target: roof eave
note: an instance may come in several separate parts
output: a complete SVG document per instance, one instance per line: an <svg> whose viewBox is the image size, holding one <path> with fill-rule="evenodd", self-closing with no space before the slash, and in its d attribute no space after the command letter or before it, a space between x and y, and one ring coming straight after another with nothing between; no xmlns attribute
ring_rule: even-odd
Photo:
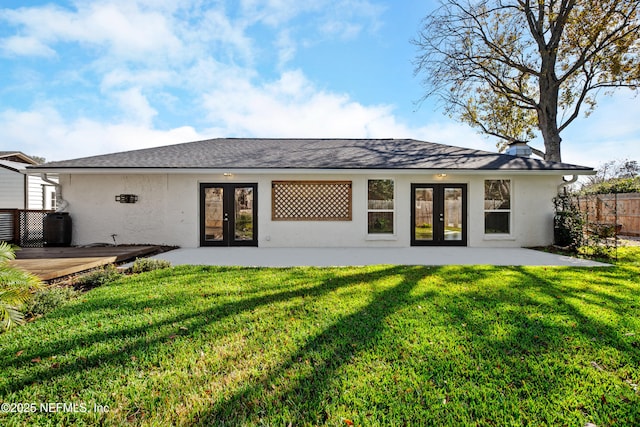
<svg viewBox="0 0 640 427"><path fill-rule="evenodd" d="M284 175L303 174L315 174L319 175L328 174L396 174L400 175L427 174L495 175L593 175L597 172L592 169L465 169L442 168L438 169L414 168L275 168L143 168L109 167L45 168L30 167L23 173L30 174L85 174L89 175L102 174L108 175L127 174L166 174L185 175L208 174L223 174L228 173L240 175L280 174Z"/></svg>
<svg viewBox="0 0 640 427"><path fill-rule="evenodd" d="M17 157L23 160L26 166L27 165L35 165L39 164L35 160L23 153L18 151L14 152L11 152L7 151L2 156L1 154L0 159L4 159L10 157Z"/></svg>

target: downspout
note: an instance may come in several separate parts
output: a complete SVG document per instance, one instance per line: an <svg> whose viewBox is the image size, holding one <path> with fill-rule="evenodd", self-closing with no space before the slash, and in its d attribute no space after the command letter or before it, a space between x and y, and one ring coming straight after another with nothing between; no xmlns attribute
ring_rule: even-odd
<svg viewBox="0 0 640 427"><path fill-rule="evenodd" d="M29 204L28 206L29 198L29 182L28 175L24 174L23 185L23 209L25 210L29 209Z"/></svg>
<svg viewBox="0 0 640 427"><path fill-rule="evenodd" d="M574 183L578 180L578 175L573 175L571 179L570 180L566 180L564 176L562 177L563 183L559 184L557 188L557 193L560 194L566 194L566 187Z"/></svg>
<svg viewBox="0 0 640 427"><path fill-rule="evenodd" d="M57 182L55 182L47 178L47 174L45 173L40 174L42 180L47 183L55 187L56 191L56 201L57 203L56 212L61 212L65 210L68 206L68 202L62 197L62 186Z"/></svg>

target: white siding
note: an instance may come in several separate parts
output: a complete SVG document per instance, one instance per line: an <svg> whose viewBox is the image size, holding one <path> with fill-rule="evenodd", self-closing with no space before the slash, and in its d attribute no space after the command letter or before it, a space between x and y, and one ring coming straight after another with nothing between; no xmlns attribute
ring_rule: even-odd
<svg viewBox="0 0 640 427"><path fill-rule="evenodd" d="M562 181L560 176L513 175L505 176L449 174L444 180L432 174L399 175L381 174L345 174L235 175L227 178L221 174L201 175L160 174L152 175L61 175L60 180L73 222L73 244L85 244L101 242L112 243L113 233L118 243L155 244L167 244L188 247L199 247L199 184L231 182L246 183L258 183L258 231L259 247L348 247L381 246L406 247L410 245L411 183L454 183L467 185L467 245L477 247L524 247L551 244L553 234L552 225L553 209L551 201ZM271 184L272 180L350 180L353 184L352 221L271 221ZM367 235L367 180L374 178L392 178L395 182L395 235L373 240ZM507 236L484 235L484 179L512 179L512 223L511 234ZM140 199L134 204L115 203L115 196L120 193L137 195Z"/></svg>
<svg viewBox="0 0 640 427"><path fill-rule="evenodd" d="M18 172L2 167L0 167L0 209L25 209L25 176Z"/></svg>
<svg viewBox="0 0 640 427"><path fill-rule="evenodd" d="M42 180L40 176L36 175L26 175L8 168L0 167L0 209L29 209L33 210L52 209L52 195L56 190L55 186L51 185ZM51 180L55 181L58 177L53 177ZM27 198L25 199L25 190Z"/></svg>
<svg viewBox="0 0 640 427"><path fill-rule="evenodd" d="M52 193L56 191L56 187L46 182L38 175L28 175L28 204L27 209L40 210L42 209L49 210L53 209L52 202ZM53 182L58 178L52 178Z"/></svg>
<svg viewBox="0 0 640 427"><path fill-rule="evenodd" d="M43 209L43 186L42 188L43 181L39 177L33 176L27 176L28 186L28 194L27 209L35 210L38 209L38 210Z"/></svg>

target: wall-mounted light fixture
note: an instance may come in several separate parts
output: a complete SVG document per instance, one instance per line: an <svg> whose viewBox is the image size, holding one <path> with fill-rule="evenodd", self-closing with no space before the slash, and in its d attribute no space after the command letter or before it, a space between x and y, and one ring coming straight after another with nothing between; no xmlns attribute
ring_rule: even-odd
<svg viewBox="0 0 640 427"><path fill-rule="evenodd" d="M136 203L138 200L138 196L133 194L120 194L115 196L115 201L121 203Z"/></svg>
<svg viewBox="0 0 640 427"><path fill-rule="evenodd" d="M440 178L444 178L448 175L445 173L441 173L436 175L438 176L436 177Z"/></svg>
<svg viewBox="0 0 640 427"><path fill-rule="evenodd" d="M229 172L225 172L224 174L223 172L223 176L228 177L232 177L233 175L233 174Z"/></svg>

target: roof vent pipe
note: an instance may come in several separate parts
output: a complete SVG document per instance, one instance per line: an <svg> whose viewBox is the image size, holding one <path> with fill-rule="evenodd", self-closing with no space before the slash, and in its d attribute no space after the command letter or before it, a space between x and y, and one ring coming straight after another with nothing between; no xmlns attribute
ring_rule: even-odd
<svg viewBox="0 0 640 427"><path fill-rule="evenodd" d="M532 154L532 149L528 146L526 142L514 142L509 144L505 152L506 154L514 156L525 157L530 157Z"/></svg>

